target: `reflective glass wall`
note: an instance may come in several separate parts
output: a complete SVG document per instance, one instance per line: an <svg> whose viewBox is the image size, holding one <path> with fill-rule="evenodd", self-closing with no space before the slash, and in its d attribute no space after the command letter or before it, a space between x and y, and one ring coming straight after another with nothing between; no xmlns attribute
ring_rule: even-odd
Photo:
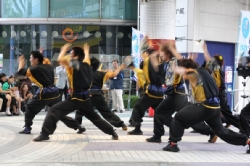
<svg viewBox="0 0 250 166"><path fill-rule="evenodd" d="M49 9L50 17L53 18L100 18L100 0L50 0L50 11Z"/></svg>
<svg viewBox="0 0 250 166"><path fill-rule="evenodd" d="M102 0L102 18L109 19L117 19L132 20L136 20L137 18L137 0Z"/></svg>
<svg viewBox="0 0 250 166"><path fill-rule="evenodd" d="M4 18L47 18L48 16L48 0L1 0L1 17Z"/></svg>
<svg viewBox="0 0 250 166"><path fill-rule="evenodd" d="M1 18L76 18L109 19L132 20L137 20L137 10L138 4L137 0L78 0L1 0Z"/></svg>
<svg viewBox="0 0 250 166"><path fill-rule="evenodd" d="M0 70L8 75L12 74L17 71L18 64L17 61L19 55L24 54L27 61L27 65L29 65L29 60L31 50L39 50L40 46L44 50L43 54L51 60L54 66L58 65L56 61L61 47L67 42L71 42L75 46L82 46L86 41L91 47L90 52L91 56L95 56L99 58L103 63L107 62L106 68L110 67L108 63L112 60L110 58L121 59L121 56L125 56L131 54L131 26L116 26L72 25L0 25Z"/></svg>

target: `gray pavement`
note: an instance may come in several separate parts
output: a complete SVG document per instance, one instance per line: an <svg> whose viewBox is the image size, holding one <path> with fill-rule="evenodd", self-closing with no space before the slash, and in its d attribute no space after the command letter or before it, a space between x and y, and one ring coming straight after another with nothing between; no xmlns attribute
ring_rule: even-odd
<svg viewBox="0 0 250 166"><path fill-rule="evenodd" d="M87 120L84 118L83 123L87 130L84 134L78 134L73 130L66 127L63 123L59 122L56 132L51 136L49 141L38 143L31 140L39 135L46 112L42 112L36 116L31 135L22 135L18 134L24 124L24 116L14 116L10 117L4 116L0 116L0 166L76 166L124 166L183 166L236 166L250 166L250 154L245 154L247 147L230 145L218 139L214 144L207 143L208 137L194 133L190 133L191 129L186 130L183 139L179 144L181 151L176 153L162 151L162 148L167 145L169 130L165 126L166 136L162 138L163 143L148 143L144 140L152 135L153 127L153 118L144 117L142 128L144 135L138 136L128 136L126 131L122 131L120 128L116 129L119 136L119 141L111 140L111 136L103 133ZM116 113L127 123L131 114L131 111L123 113ZM236 131L238 130L232 127L230 128ZM134 129L129 127L128 131ZM74 113L70 114L74 118Z"/></svg>

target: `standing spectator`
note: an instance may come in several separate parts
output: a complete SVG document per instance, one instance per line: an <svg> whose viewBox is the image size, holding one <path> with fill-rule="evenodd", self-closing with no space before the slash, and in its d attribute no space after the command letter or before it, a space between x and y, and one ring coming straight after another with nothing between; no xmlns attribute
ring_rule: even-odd
<svg viewBox="0 0 250 166"><path fill-rule="evenodd" d="M23 83L20 88L21 105L21 108L23 112L25 112L28 100L32 98L33 96L31 92L30 92L28 88L28 84L24 83Z"/></svg>
<svg viewBox="0 0 250 166"><path fill-rule="evenodd" d="M56 85L56 86L59 90L60 94L60 101L62 101L62 97L64 93L64 98L66 98L68 91L67 81L67 77L65 69L65 68L60 62L60 66L56 67L56 72L58 79Z"/></svg>
<svg viewBox="0 0 250 166"><path fill-rule="evenodd" d="M113 108L112 112L116 112L120 111L121 114L124 110L124 106L123 99L122 94L123 96L123 84L124 72L122 71L120 71L118 75L116 77L110 78L110 86L112 98ZM118 60L114 60L113 62L112 60L112 66L113 64L114 71L118 69L119 65L118 64Z"/></svg>

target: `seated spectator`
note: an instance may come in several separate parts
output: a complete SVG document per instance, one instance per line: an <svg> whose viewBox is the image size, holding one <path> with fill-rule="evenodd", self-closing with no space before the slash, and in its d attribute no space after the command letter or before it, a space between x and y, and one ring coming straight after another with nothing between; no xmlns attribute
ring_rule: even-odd
<svg viewBox="0 0 250 166"><path fill-rule="evenodd" d="M21 103L21 109L24 113L25 111L28 100L32 98L33 95L32 94L29 90L28 88L28 84L24 83L21 85L20 91Z"/></svg>
<svg viewBox="0 0 250 166"><path fill-rule="evenodd" d="M18 84L15 84L12 90L13 91L13 95L11 95L14 99L13 103L14 101L13 108L15 113L13 114L16 115L23 115L23 111L21 109L21 99L19 91Z"/></svg>
<svg viewBox="0 0 250 166"><path fill-rule="evenodd" d="M22 116L23 112L22 112L20 107L17 107L17 103L21 102L20 101L19 96L20 95L16 96L15 93L18 89L17 87L14 87L14 77L12 76L10 76L6 82L2 84L2 89L6 91L6 90L10 90L13 91L9 94L7 94L5 95L8 101L7 102L6 114L9 116L11 116L12 115L10 109L11 106L13 109L13 115L19 115L19 112Z"/></svg>
<svg viewBox="0 0 250 166"><path fill-rule="evenodd" d="M27 76L21 76L16 74L14 77L15 77L15 84L18 84L18 89L20 89L22 84L24 83L28 85L29 91L33 90L32 89L32 84L30 80Z"/></svg>
<svg viewBox="0 0 250 166"><path fill-rule="evenodd" d="M7 78L5 74L3 73L1 73L0 76L0 97L3 101L1 107L1 112L4 112L5 110L6 115L10 116L12 115L10 111L10 108L11 98L10 94L12 94L12 91L8 89L7 90L3 90L2 87L2 86L7 80ZM8 109L5 108L7 107Z"/></svg>

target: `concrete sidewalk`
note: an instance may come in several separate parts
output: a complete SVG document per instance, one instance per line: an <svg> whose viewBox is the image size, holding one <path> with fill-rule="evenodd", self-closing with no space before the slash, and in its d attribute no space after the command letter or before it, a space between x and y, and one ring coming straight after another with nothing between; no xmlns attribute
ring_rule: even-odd
<svg viewBox="0 0 250 166"><path fill-rule="evenodd" d="M0 166L7 166L11 165L16 166L22 165L27 166L76 166L80 165L87 166L120 166L124 165L149 166L225 166L242 166L250 166L250 154L246 154L246 147L230 145L220 140L213 144L207 143L208 137L198 134L190 133L190 129L185 131L185 135L179 145L181 152L175 153L162 151L162 148L167 145L168 139L168 128L166 127L166 136L162 138L163 143L148 143L144 140L153 135L153 118L149 118L145 117L142 126L144 135L140 136L128 136L126 131L122 131L119 127L116 131L120 137L118 141L111 140L111 136L103 133L87 120L84 118L83 123L87 130L84 134L76 134L76 131L68 128L59 121L58 127L54 135L50 136L51 140L46 142L36 143L31 140L39 134L45 116L45 112L41 112L35 119L31 135L22 135L17 133L22 129L24 122L24 116L14 116L10 117L4 116L0 116ZM126 123L128 122L131 112L117 113ZM128 131L132 130L134 128L129 128ZM70 114L74 118L74 113ZM231 127L231 129L237 130Z"/></svg>

